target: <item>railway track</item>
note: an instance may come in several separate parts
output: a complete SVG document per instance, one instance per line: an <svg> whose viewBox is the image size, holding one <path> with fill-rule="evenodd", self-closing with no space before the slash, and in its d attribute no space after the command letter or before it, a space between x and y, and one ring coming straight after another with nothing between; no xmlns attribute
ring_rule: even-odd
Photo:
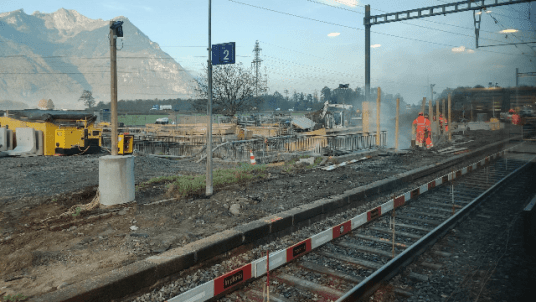
<svg viewBox="0 0 536 302"><path fill-rule="evenodd" d="M506 153L502 151L476 163L438 178L393 199L373 209L284 249L269 253L269 259L263 257L168 300L172 302L229 301L264 301L267 261L269 266L270 301L353 301L372 293L380 282L393 276L439 238L487 196L500 189L501 183L527 166L527 155ZM412 294L396 288L395 293L408 296ZM424 275L412 274L411 278L426 279ZM435 263L426 263L429 267L434 267Z"/></svg>

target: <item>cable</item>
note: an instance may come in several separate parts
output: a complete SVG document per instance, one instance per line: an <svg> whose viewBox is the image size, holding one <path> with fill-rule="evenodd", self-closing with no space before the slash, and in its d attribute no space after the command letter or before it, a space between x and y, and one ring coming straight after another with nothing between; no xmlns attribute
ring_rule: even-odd
<svg viewBox="0 0 536 302"><path fill-rule="evenodd" d="M245 3L233 0L228 0L228 1L243 5L265 10L277 13L291 16L299 18L318 22L326 24L339 26L351 29L359 30L363 30L362 29L345 25L330 22L306 17L293 14L279 11L263 7Z"/></svg>
<svg viewBox="0 0 536 302"><path fill-rule="evenodd" d="M412 26L438 31L451 34L465 36L473 38L473 36L468 34L458 33L440 29L428 27L403 21L398 21L401 23L406 24ZM307 1L327 6L348 11L359 14L363 14L363 13L348 9L339 7L332 6L326 3L319 2L311 0L307 0ZM468 29L473 30L473 28L469 28L456 25L452 25L447 23L437 22L424 19L420 20L422 21L432 23L433 23L452 26L464 29ZM501 42L501 41L490 39L484 38L480 39L493 41L497 42ZM498 33L486 31L489 33L498 34ZM377 10L382 12L387 13L387 12L381 10Z"/></svg>
<svg viewBox="0 0 536 302"><path fill-rule="evenodd" d="M333 59L329 59L327 58L314 55L310 54L311 53L306 53L291 49L287 48L277 45L263 41L258 40L260 41L259 42L273 46L290 51L304 55L306 55L317 58L330 61L337 62L349 65L353 65L353 64L346 62ZM358 66L356 65L354 65L354 66Z"/></svg>
<svg viewBox="0 0 536 302"><path fill-rule="evenodd" d="M241 2L233 0L228 0L228 1L248 6L273 12L291 16L295 17L327 24L340 26L352 29L359 30L364 30L360 28L351 27L344 25L329 22L320 20L287 13L274 10ZM409 40L417 41L425 43L433 44L443 46L454 47L458 47L457 45L453 45L442 43L429 41L418 39L400 36L392 34L382 33L383 32L370 31L373 33ZM497 52L486 50L481 50L479 51L506 55L510 55L517 56L517 54L513 54Z"/></svg>
<svg viewBox="0 0 536 302"><path fill-rule="evenodd" d="M501 24L500 23L492 14L489 14L489 15L497 25L504 29L506 29L506 27L505 27ZM515 34L511 33L511 35L515 37L517 39L524 43L526 42L522 39L517 37ZM528 44L524 44L531 48L532 52L533 50L536 54L536 52L533 47Z"/></svg>

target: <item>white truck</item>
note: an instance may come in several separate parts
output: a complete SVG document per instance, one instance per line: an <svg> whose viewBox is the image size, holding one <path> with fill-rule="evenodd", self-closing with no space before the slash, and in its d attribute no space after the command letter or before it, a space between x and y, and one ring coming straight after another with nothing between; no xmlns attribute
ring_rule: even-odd
<svg viewBox="0 0 536 302"><path fill-rule="evenodd" d="M172 110L172 105L153 105L153 107L149 110Z"/></svg>

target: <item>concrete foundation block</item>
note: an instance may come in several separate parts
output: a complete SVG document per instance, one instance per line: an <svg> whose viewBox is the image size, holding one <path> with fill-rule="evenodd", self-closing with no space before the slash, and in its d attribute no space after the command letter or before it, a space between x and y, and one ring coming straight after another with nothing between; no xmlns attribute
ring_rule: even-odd
<svg viewBox="0 0 536 302"><path fill-rule="evenodd" d="M99 183L100 203L105 206L121 204L133 201L135 198L134 156L126 156L110 155L108 156L103 156L99 158Z"/></svg>
<svg viewBox="0 0 536 302"><path fill-rule="evenodd" d="M40 156L44 155L44 152L43 131L36 130L35 132L36 138L36 155L40 155Z"/></svg>
<svg viewBox="0 0 536 302"><path fill-rule="evenodd" d="M32 128L16 128L16 147L12 150L5 152L10 156L28 156L35 155L36 151L36 139L35 130Z"/></svg>
<svg viewBox="0 0 536 302"><path fill-rule="evenodd" d="M8 144L7 129L4 127L0 127L0 151L6 151L8 146Z"/></svg>

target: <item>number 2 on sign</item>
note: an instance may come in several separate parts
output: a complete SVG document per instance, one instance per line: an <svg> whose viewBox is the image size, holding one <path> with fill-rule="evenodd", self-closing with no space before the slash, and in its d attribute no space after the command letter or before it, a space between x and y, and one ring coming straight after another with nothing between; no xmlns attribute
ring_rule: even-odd
<svg viewBox="0 0 536 302"><path fill-rule="evenodd" d="M230 54L229 50L225 49L224 52L225 55L224 60L225 61L229 60L229 54Z"/></svg>

